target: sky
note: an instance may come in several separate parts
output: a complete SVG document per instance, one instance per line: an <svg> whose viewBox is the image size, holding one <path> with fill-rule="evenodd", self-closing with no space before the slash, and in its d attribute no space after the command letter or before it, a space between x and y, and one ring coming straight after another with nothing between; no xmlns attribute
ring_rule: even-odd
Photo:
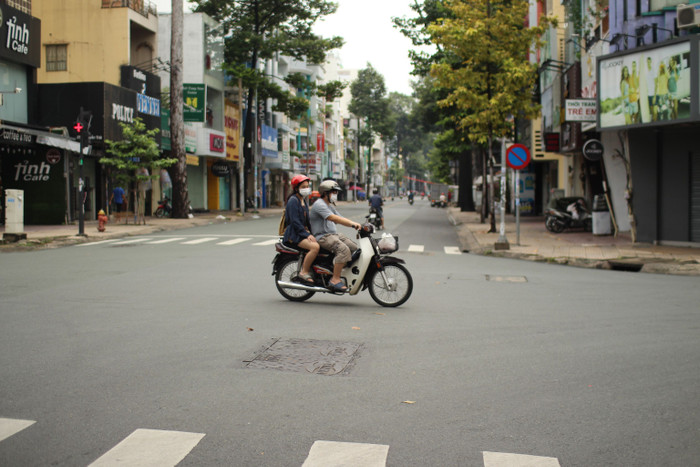
<svg viewBox="0 0 700 467"><path fill-rule="evenodd" d="M338 12L317 23L314 29L317 34L324 37L339 36L344 38L345 44L339 51L342 67L346 69L364 69L368 62L384 77L388 93L393 91L411 95L410 83L412 69L407 51L413 47L410 40L406 38L392 25L391 17L416 16L408 6L415 0L335 0L339 5ZM155 2L159 12L171 12L171 0L150 0ZM187 1L183 0L186 11L189 11Z"/></svg>

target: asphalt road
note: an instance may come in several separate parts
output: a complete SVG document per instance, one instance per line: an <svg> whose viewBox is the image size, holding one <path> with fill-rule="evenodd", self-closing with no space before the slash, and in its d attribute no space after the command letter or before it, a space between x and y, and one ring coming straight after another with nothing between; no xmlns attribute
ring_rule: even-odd
<svg viewBox="0 0 700 467"><path fill-rule="evenodd" d="M419 200L412 206L398 199L385 208L387 230L400 236L401 256L414 277L414 293L400 308L381 308L364 292L355 297L318 295L303 303L286 302L276 291L271 274L274 246L259 244L275 238L277 218L208 226L97 244L0 255L0 466L84 466L112 452L117 444L144 429L180 432L191 441L179 466L301 466L318 440L388 446L387 466L503 466L485 461L485 451L555 458L561 466L696 466L700 457L700 288L697 278L583 269L445 252L459 243L444 211ZM299 371L249 368L245 365L275 340L355 344L360 346L345 374L328 376ZM364 205L342 207L341 213L358 221L367 213ZM18 419L36 423L12 430Z"/></svg>

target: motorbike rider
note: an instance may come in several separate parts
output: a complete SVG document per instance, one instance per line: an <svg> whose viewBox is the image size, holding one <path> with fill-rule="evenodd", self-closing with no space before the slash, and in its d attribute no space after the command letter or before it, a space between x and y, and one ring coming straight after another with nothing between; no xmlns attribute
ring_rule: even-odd
<svg viewBox="0 0 700 467"><path fill-rule="evenodd" d="M409 202L412 202L414 199L414 193L413 191L409 191L408 194L408 198Z"/></svg>
<svg viewBox="0 0 700 467"><path fill-rule="evenodd" d="M380 229L384 231L384 225L383 210L382 208L383 204L383 200L379 193L378 188L373 188L373 194L369 200L369 205L376 210L377 214L381 221L381 225Z"/></svg>
<svg viewBox="0 0 700 467"><path fill-rule="evenodd" d="M311 233L309 211L308 205L306 199L311 193L310 182L310 178L304 175L297 175L290 180L293 192L288 198L285 209L285 216L287 227L284 233L283 241L288 243L295 244L304 249L308 250L301 267L301 271L297 277L303 283L313 285L314 281L310 273L310 269L320 250L320 246L315 237Z"/></svg>
<svg viewBox="0 0 700 467"><path fill-rule="evenodd" d="M336 223L359 230L362 225L341 216L335 207L337 195L341 190L340 186L333 180L326 180L320 184L318 190L321 196L313 205L310 211L310 219L311 229L321 247L332 252L334 256L333 275L329 282L331 289L336 292L346 292L347 288L343 283L340 276L343 268L352 258L352 253L356 251L358 247L353 241L341 233L337 232Z"/></svg>

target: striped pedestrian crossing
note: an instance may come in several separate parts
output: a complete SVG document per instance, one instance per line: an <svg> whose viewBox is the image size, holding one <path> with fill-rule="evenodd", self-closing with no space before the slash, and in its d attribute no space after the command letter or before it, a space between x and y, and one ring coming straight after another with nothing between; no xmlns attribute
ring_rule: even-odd
<svg viewBox="0 0 700 467"><path fill-rule="evenodd" d="M159 466L175 466L188 457L206 435L205 433L138 428L120 441L116 440L114 446L94 455L98 457L88 467L109 467L118 465ZM310 447L306 458L301 467L351 466L356 467L386 467L389 460L390 445L340 441L317 440ZM482 451L483 467L561 467L558 458L511 453ZM33 426L36 421L8 418L0 418L0 442L5 442L10 437ZM33 436L29 430L27 436Z"/></svg>
<svg viewBox="0 0 700 467"><path fill-rule="evenodd" d="M76 245L80 247L102 246L143 245L165 245L172 244L193 246L200 245L214 244L220 246L231 246L244 244L257 247L268 247L277 243L281 239L277 236L263 235L237 236L226 235L218 236L174 236L153 235L144 237L131 237L119 239L111 239ZM410 244L407 249L398 251L403 251L408 253L429 254L435 254L437 251L426 250L426 246L421 244ZM459 247L455 246L443 246L442 253L449 255L461 255L462 253Z"/></svg>

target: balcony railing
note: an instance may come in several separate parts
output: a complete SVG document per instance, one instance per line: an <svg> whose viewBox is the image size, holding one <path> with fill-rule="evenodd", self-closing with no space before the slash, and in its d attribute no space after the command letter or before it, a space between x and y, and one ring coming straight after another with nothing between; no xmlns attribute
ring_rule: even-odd
<svg viewBox="0 0 700 467"><path fill-rule="evenodd" d="M157 7L153 2L146 0L102 0L102 8L129 8L141 14L146 17L150 15L157 15Z"/></svg>

